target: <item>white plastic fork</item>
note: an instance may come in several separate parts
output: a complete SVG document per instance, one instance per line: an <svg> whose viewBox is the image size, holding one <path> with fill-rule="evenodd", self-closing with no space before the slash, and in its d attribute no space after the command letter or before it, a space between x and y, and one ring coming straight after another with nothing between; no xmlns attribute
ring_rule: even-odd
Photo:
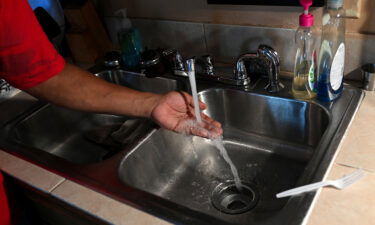
<svg viewBox="0 0 375 225"><path fill-rule="evenodd" d="M338 189L343 189L351 185L366 175L365 174L362 169L358 169L358 170L354 172L339 179L335 180L324 181L310 184L288 190L277 194L276 197L279 198L287 197L307 192L314 191L322 187L331 186L332 186Z"/></svg>

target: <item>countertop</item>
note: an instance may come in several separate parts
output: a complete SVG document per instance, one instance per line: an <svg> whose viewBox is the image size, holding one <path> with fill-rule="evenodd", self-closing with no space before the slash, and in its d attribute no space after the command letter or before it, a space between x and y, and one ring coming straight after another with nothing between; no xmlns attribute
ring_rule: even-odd
<svg viewBox="0 0 375 225"><path fill-rule="evenodd" d="M304 224L311 225L349 225L358 224L367 225L374 224L375 218L375 174L375 143L372 139L374 134L373 127L375 127L375 93L371 92L367 92L364 100L340 144L334 160L326 174L325 179L336 179L361 167L366 173L366 177L362 179L357 183L344 190L338 190L331 188L324 188L319 191L308 215L305 219ZM0 150L0 169L6 173L44 192L60 199L70 204L97 216L113 224L126 225L134 224L139 225L152 225L170 224L165 221L143 212L71 181L8 153Z"/></svg>

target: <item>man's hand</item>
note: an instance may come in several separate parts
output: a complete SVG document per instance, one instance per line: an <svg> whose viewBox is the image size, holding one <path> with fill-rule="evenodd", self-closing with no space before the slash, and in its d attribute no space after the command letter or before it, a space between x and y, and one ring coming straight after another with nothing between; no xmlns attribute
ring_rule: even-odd
<svg viewBox="0 0 375 225"><path fill-rule="evenodd" d="M202 122L200 125L196 121L194 110L194 106L192 96L184 92L171 92L161 97L154 107L151 113L151 118L161 126L165 128L176 132L200 136L202 137L213 138L219 137L223 132L220 123L214 120L201 112ZM202 110L206 109L206 105L200 101L200 109Z"/></svg>

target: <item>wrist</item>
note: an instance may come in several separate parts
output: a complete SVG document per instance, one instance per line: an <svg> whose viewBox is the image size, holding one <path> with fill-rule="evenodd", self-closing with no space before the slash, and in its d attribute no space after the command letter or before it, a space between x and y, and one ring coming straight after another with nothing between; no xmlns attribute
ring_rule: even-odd
<svg viewBox="0 0 375 225"><path fill-rule="evenodd" d="M146 97L146 101L142 104L146 104L145 105L144 117L151 118L152 114L152 113L156 107L160 102L163 96L164 95L158 94L150 94L150 95Z"/></svg>

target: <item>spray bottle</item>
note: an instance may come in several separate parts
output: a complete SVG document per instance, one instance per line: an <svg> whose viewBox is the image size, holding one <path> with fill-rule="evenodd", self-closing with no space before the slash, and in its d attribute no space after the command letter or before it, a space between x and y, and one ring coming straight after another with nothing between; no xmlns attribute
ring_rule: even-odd
<svg viewBox="0 0 375 225"><path fill-rule="evenodd" d="M309 8L312 4L312 0L300 0L300 4L304 7L304 13L300 15L299 20L299 24L300 26L297 30L295 36L296 54L295 58L294 73L292 88L292 92L294 97L298 99L313 99L316 95L316 91L317 87L316 82L316 60L317 56L316 51L316 32L314 26L314 16L309 13Z"/></svg>

